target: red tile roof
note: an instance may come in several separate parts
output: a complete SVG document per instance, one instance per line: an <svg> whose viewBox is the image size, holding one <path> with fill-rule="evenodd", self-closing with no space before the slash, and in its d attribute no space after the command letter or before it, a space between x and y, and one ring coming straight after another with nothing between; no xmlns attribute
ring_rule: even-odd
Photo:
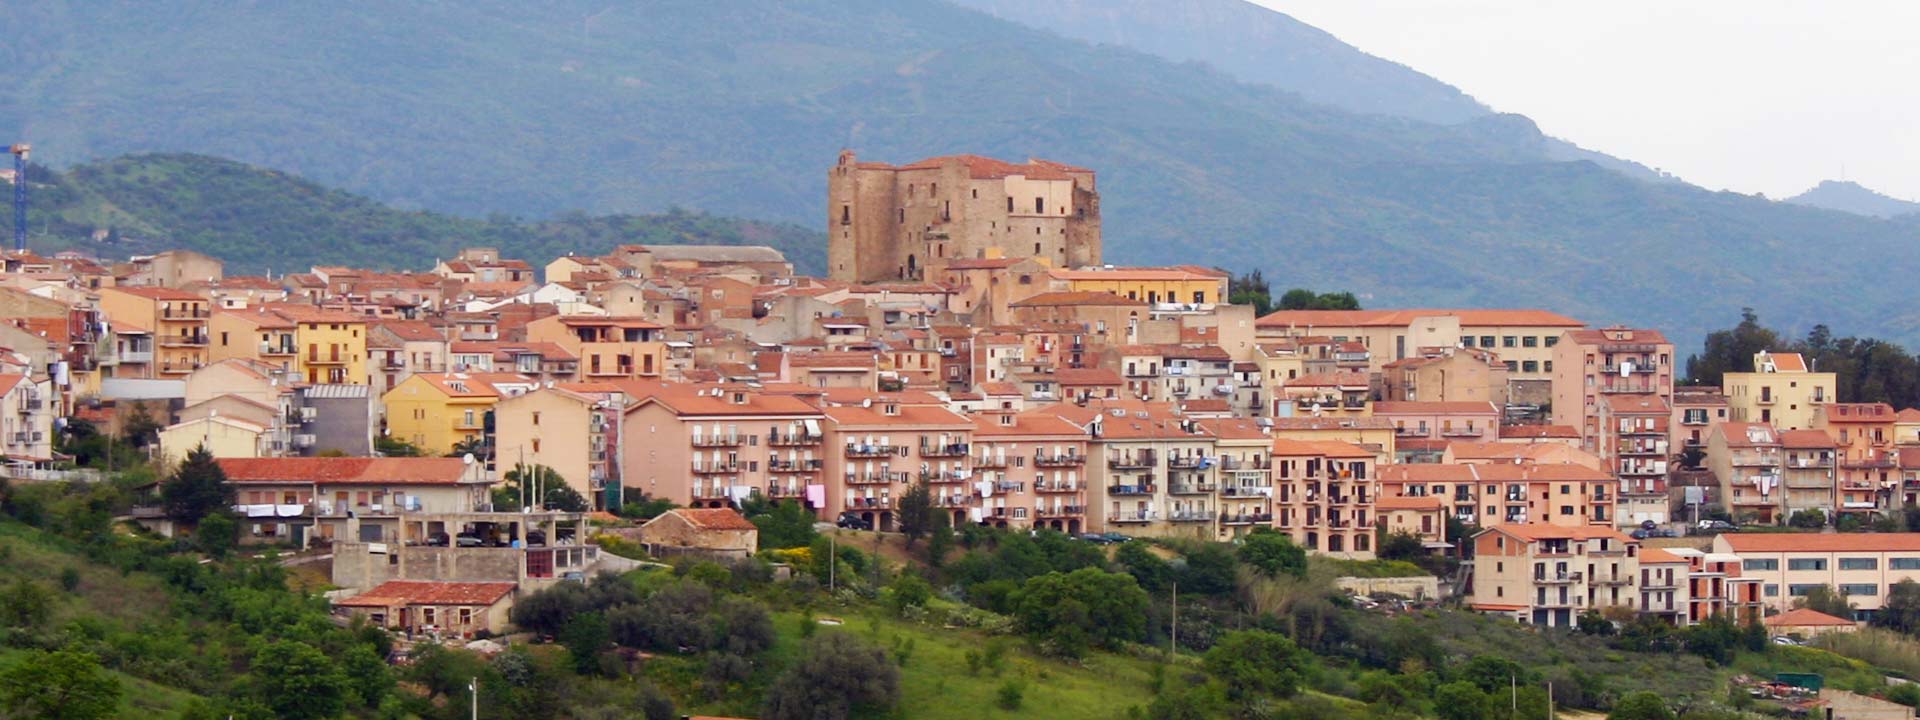
<svg viewBox="0 0 1920 720"><path fill-rule="evenodd" d="M700 529L715 530L757 530L756 526L734 510L727 508L710 508L696 509L683 508L671 510L667 513L683 518L688 524Z"/></svg>
<svg viewBox="0 0 1920 720"><path fill-rule="evenodd" d="M1727 543L1734 553L1851 552L1920 552L1920 533L1742 533L1721 535L1719 539Z"/></svg>
<svg viewBox="0 0 1920 720"><path fill-rule="evenodd" d="M965 166L971 179L997 179L1018 175L1034 180L1071 180L1070 172L1090 173L1090 170L1044 160L1031 160L1026 164L1017 164L983 156L968 154L931 157L894 168L901 170L936 169L955 163ZM889 168L883 164L861 163L866 167Z"/></svg>
<svg viewBox="0 0 1920 720"><path fill-rule="evenodd" d="M1084 291L1062 291L1042 293L1011 303L1011 307L1066 306L1138 306L1143 307L1147 305L1145 301L1130 299L1113 293Z"/></svg>
<svg viewBox="0 0 1920 720"><path fill-rule="evenodd" d="M1636 545L1637 541L1611 527L1586 525L1566 526L1537 522L1522 524L1507 524L1494 527L1484 532L1501 532L1525 540L1532 541L1548 539L1570 539L1577 540L1600 539L1609 539Z"/></svg>
<svg viewBox="0 0 1920 720"><path fill-rule="evenodd" d="M294 458L222 458L215 460L231 482L243 483L393 484L432 485L450 485L460 483L466 476L467 466L462 458L344 458L298 457Z"/></svg>
<svg viewBox="0 0 1920 720"><path fill-rule="evenodd" d="M1555 425L1520 425L1518 426L1501 426L1499 437L1503 439L1579 439L1579 430L1573 426Z"/></svg>
<svg viewBox="0 0 1920 720"><path fill-rule="evenodd" d="M1780 614L1764 618L1763 622L1770 627L1830 627L1855 626L1853 621L1823 613L1809 608L1797 608Z"/></svg>
<svg viewBox="0 0 1920 720"><path fill-rule="evenodd" d="M1499 415L1499 409L1490 401L1471 402L1467 401L1451 402L1429 401L1379 401L1374 404L1374 414L1379 415L1407 414L1411 415L1444 414L1484 414Z"/></svg>
<svg viewBox="0 0 1920 720"><path fill-rule="evenodd" d="M1549 311L1520 309L1405 309L1401 310L1287 310L1277 311L1259 319L1257 325L1263 327L1396 327L1410 325L1416 318L1442 316L1458 317L1461 327L1512 327L1516 326L1583 327L1584 323Z"/></svg>
<svg viewBox="0 0 1920 720"><path fill-rule="evenodd" d="M386 582L354 597L336 601L333 605L343 607L393 607L405 605L470 606L490 606L515 591L516 584L511 582L434 582L393 580Z"/></svg>

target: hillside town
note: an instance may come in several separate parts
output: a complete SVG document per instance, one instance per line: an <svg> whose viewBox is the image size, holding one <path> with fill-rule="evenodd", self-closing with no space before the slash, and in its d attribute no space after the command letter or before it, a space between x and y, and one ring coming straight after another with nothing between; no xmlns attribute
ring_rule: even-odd
<svg viewBox="0 0 1920 720"><path fill-rule="evenodd" d="M330 552L335 606L394 626L429 625L456 633L503 630L514 597L625 562L591 543L591 521L646 502L674 508L647 525L655 544L750 555L753 529L735 510L754 500L797 505L818 522L885 533L899 530L909 488L924 486L948 523L1058 532L1093 543L1142 536L1230 542L1269 529L1317 555L1370 560L1386 537L1413 536L1427 553L1469 561L1441 582L1474 610L1539 626L1572 626L1588 611L1651 615L1679 627L1717 616L1806 619L1792 604L1820 587L1838 590L1855 604L1846 625L1869 621L1896 582L1920 578L1920 534L1864 531L1920 501L1920 409L1849 401L1835 379L1793 352L1765 350L1717 387L1685 386L1677 347L1659 330L1527 308L1258 309L1232 301L1233 274L1211 266L1129 266L1103 255L1096 171L1055 162L947 155L894 166L845 153L827 171L827 277L807 277L769 246L624 245L600 254L521 259L505 248L471 247L447 258L367 258L369 267L321 266L275 275L229 275L220 259L181 249L122 259L12 251L0 269L0 474L14 482L88 479L60 439L83 425L110 436L150 423L152 460L172 467L204 448L235 487L243 542ZM582 507L498 508L493 491L518 472L572 489ZM162 513L135 514L159 533L173 532Z"/></svg>

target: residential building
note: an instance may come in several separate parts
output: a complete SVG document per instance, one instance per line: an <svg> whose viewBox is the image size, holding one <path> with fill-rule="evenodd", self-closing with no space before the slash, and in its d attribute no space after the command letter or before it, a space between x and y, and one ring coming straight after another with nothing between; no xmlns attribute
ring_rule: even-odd
<svg viewBox="0 0 1920 720"><path fill-rule="evenodd" d="M1639 542L1611 528L1533 523L1502 525L1484 530L1473 537L1475 559L1470 606L1479 611L1509 617L1523 623L1548 627L1573 628L1582 613L1616 607L1641 611Z"/></svg>
<svg viewBox="0 0 1920 720"><path fill-rule="evenodd" d="M1617 393L1602 396L1597 417L1597 446L1588 448L1600 456L1619 477L1622 504L1631 507L1631 514L1620 519L1637 523L1647 520L1667 522L1667 479L1672 452L1668 445L1672 411L1665 398L1650 394Z"/></svg>
<svg viewBox="0 0 1920 720"><path fill-rule="evenodd" d="M691 507L714 508L737 506L756 495L776 500L803 503L825 518L831 481L826 474L835 453L825 442L822 410L797 397L758 392L743 386L704 386L666 385L647 395L638 395L622 419L619 455L625 476L624 485L652 497Z"/></svg>
<svg viewBox="0 0 1920 720"><path fill-rule="evenodd" d="M1089 530L1156 536L1179 536L1212 539L1218 512L1214 438L1191 420L1177 415L1168 404L1121 402L1093 404L1084 409L1062 403L1047 409L1087 426L1094 439L1090 452L1095 463L1089 472L1095 492L1089 506Z"/></svg>
<svg viewBox="0 0 1920 720"><path fill-rule="evenodd" d="M1616 326L1598 330L1569 330L1554 349L1552 423L1580 428L1584 447L1611 461L1619 459L1609 451L1606 437L1615 433L1602 424L1602 416L1615 396L1631 396L1657 399L1663 409L1669 409L1673 392L1673 346L1660 331Z"/></svg>
<svg viewBox="0 0 1920 720"><path fill-rule="evenodd" d="M1783 612L1790 609L1793 601L1824 585L1845 594L1855 608L1854 621L1868 621L1879 609L1893 584L1909 579L1920 581L1920 533L1837 533L1803 534L1731 533L1714 537L1713 552L1738 556L1742 575L1762 582L1761 596L1768 609Z"/></svg>
<svg viewBox="0 0 1920 720"><path fill-rule="evenodd" d="M619 431L625 403L625 395L609 386L589 384L561 384L502 399L495 407L496 457L507 466L544 466L551 469L596 509L613 510L628 499L619 497L622 435Z"/></svg>
<svg viewBox="0 0 1920 720"><path fill-rule="evenodd" d="M677 555L689 555L727 560L737 560L751 557L758 549L758 528L735 510L728 508L675 508L656 516L641 526L639 536L652 555L666 557Z"/></svg>
<svg viewBox="0 0 1920 720"><path fill-rule="evenodd" d="M1836 441L1839 511L1866 514L1890 508L1898 480L1898 454L1896 444L1898 417L1892 407L1884 403L1832 403L1816 408L1812 426Z"/></svg>
<svg viewBox="0 0 1920 720"><path fill-rule="evenodd" d="M1728 399L1718 388L1694 386L1675 386L1672 401L1672 416L1669 422L1669 447L1676 451L1688 448L1705 448L1707 435L1713 426L1731 420Z"/></svg>
<svg viewBox="0 0 1920 720"><path fill-rule="evenodd" d="M537 386L531 379L515 374L493 373L417 373L388 392L382 399L387 411L387 434L435 453L449 453L465 444L492 442L494 405L500 400L533 390Z"/></svg>
<svg viewBox="0 0 1920 720"><path fill-rule="evenodd" d="M511 631L510 614L517 585L512 582L434 582L393 580L383 583L357 595L333 601L335 612L352 617L364 618L370 625L410 635L417 632L445 637L470 638L484 634L498 636Z"/></svg>
<svg viewBox="0 0 1920 720"><path fill-rule="evenodd" d="M29 375L16 373L0 373L0 456L16 461L49 461L53 459L54 419L57 409L53 401L53 386L50 378L35 379Z"/></svg>
<svg viewBox="0 0 1920 720"><path fill-rule="evenodd" d="M529 322L526 326L526 341L554 343L579 359L579 380L588 381L623 379L660 379L667 368L664 326L644 319L578 315L554 315Z"/></svg>
<svg viewBox="0 0 1920 720"><path fill-rule="evenodd" d="M1373 559L1375 522L1374 502L1379 493L1374 453L1349 443L1300 441L1275 439L1271 449L1271 477L1275 487L1274 526L1308 551L1355 559Z"/></svg>
<svg viewBox="0 0 1920 720"><path fill-rule="evenodd" d="M935 507L951 514L956 524L970 521L969 512L976 503L983 508L983 520L1002 527L1054 529L1074 536L1087 530L1087 508L1089 500L1088 431L1064 418L1051 414L995 411L972 415L974 427L970 466L976 477L973 485L929 485L940 490L933 495Z"/></svg>
<svg viewBox="0 0 1920 720"><path fill-rule="evenodd" d="M827 221L829 277L839 281L917 280L943 277L950 259L1033 258L1056 268L1098 266L1101 262L1100 211L1094 171L1044 160L1016 164L973 155L939 156L900 166L858 161L853 151L843 151L828 173Z"/></svg>
<svg viewBox="0 0 1920 720"><path fill-rule="evenodd" d="M1473 348L1497 353L1509 372L1509 404L1538 407L1552 400L1550 384L1554 375L1555 346L1566 331L1585 327L1584 323L1555 313L1535 310L1470 309L1413 309L1405 310L1281 310L1258 319L1258 334L1263 339L1313 335L1328 336L1337 341L1357 341L1370 351L1368 372L1380 372L1386 363L1418 356L1422 348L1447 347Z"/></svg>
<svg viewBox="0 0 1920 720"><path fill-rule="evenodd" d="M1220 514L1217 535L1221 540L1242 537L1257 528L1274 526L1274 487L1271 458L1274 441L1268 429L1248 418L1195 420L1199 427L1214 437L1218 468L1219 485L1217 506Z"/></svg>
<svg viewBox="0 0 1920 720"><path fill-rule="evenodd" d="M1381 368L1384 400L1424 402L1489 402L1504 409L1509 399L1509 374L1505 363L1495 351L1476 348L1447 346L1419 348L1417 355L1385 363Z"/></svg>
<svg viewBox="0 0 1920 720"><path fill-rule="evenodd" d="M317 458L221 458L216 460L235 490L236 512L242 516L242 540L289 542L298 547L340 540L386 543L427 542L432 531L446 532L444 528L423 528L414 523L425 513L472 513L488 502L488 483L480 467L458 458Z"/></svg>
<svg viewBox="0 0 1920 720"><path fill-rule="evenodd" d="M1728 512L1744 522L1774 524L1786 520L1785 499L1788 493L1783 484L1783 460L1782 445L1777 431L1768 424L1742 422L1727 422L1715 427L1707 443L1708 465L1720 482L1720 494Z"/></svg>
<svg viewBox="0 0 1920 720"><path fill-rule="evenodd" d="M1373 417L1390 421L1395 428L1396 440L1403 443L1410 439L1445 441L1493 442L1498 440L1501 423L1501 409L1490 401L1431 402L1427 401L1382 401L1373 404Z"/></svg>
<svg viewBox="0 0 1920 720"><path fill-rule="evenodd" d="M1725 372L1722 382L1732 421L1768 423L1781 430L1796 430L1811 428L1816 407L1837 401L1837 374L1830 372L1812 372L1800 353L1775 353L1763 350L1754 355L1754 372Z"/></svg>
<svg viewBox="0 0 1920 720"><path fill-rule="evenodd" d="M824 469L827 484L822 499L825 518L851 512L883 532L897 528L898 500L911 482L926 481L934 496L950 498L970 487L985 492L987 488L975 484L971 467L974 422L939 406L914 404L883 395L859 406L824 407L826 436ZM988 520L990 504L967 507L968 517L976 522Z"/></svg>
<svg viewBox="0 0 1920 720"><path fill-rule="evenodd" d="M1053 290L1111 293L1154 304L1176 304L1209 305L1226 303L1230 275L1222 270L1192 266L1156 267L1130 267L1093 266L1081 268L1052 270L1049 274Z"/></svg>
<svg viewBox="0 0 1920 720"><path fill-rule="evenodd" d="M1826 433L1817 430L1791 430L1778 433L1784 456L1781 466L1784 497L1781 518L1790 520L1795 513L1803 511L1818 511L1825 517L1832 517L1838 507L1839 497L1836 471L1837 445ZM1910 453L1902 453L1901 457L1903 464ZM1867 502L1872 500L1855 498L1855 502ZM1920 460L1920 453L1912 453L1916 460ZM1857 495L1861 492L1854 489L1853 494Z"/></svg>
<svg viewBox="0 0 1920 720"><path fill-rule="evenodd" d="M1454 518L1464 523L1487 527L1541 523L1570 526L1614 527L1617 507L1617 481L1605 471L1574 464L1477 464L1454 465L1432 464L1383 465L1380 470L1380 495L1384 497L1444 497Z"/></svg>
<svg viewBox="0 0 1920 720"><path fill-rule="evenodd" d="M278 365L310 383L345 384L367 384L367 318L348 312L295 304L275 304L215 312L210 321L211 342L210 357L216 361L231 358L253 359Z"/></svg>
<svg viewBox="0 0 1920 720"><path fill-rule="evenodd" d="M99 291L101 311L114 333L116 366L112 376L119 378L152 379L178 379L209 362L208 339L209 301L193 293L161 287L140 286L104 288Z"/></svg>

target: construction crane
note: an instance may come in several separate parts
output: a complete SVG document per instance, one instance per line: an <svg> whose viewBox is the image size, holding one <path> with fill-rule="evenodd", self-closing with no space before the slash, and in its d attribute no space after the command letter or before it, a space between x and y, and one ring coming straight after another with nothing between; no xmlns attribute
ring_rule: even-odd
<svg viewBox="0 0 1920 720"><path fill-rule="evenodd" d="M15 175L14 180L14 244L16 252L24 252L26 248L27 222L27 162L31 147L24 143L12 144L9 149L14 158Z"/></svg>

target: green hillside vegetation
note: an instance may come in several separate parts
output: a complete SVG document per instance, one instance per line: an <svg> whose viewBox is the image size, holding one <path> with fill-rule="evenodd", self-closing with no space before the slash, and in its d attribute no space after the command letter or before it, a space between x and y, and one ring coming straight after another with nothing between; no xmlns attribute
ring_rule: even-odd
<svg viewBox="0 0 1920 720"><path fill-rule="evenodd" d="M658 212L672 207L816 225L828 168L840 148L856 148L864 159L900 162L954 152L1057 159L1099 170L1108 260L1120 263L1190 262L1264 272L1280 286L1350 288L1366 306L1543 306L1591 321L1659 326L1688 344L1745 304L1799 331L1819 319L1850 332L1920 341L1920 315L1886 279L1920 272L1920 224L1869 218L1668 183L1639 182L1590 162L1559 162L1567 154L1522 116L1488 114L1445 126L1337 109L1203 65L1073 41L934 0L679 0L613 8L580 0L527 5L500 0L444 5L89 3L56 0L13 9L8 19L21 28L0 51L16 82L0 95L0 131L35 143L38 157L63 166L136 151L201 152L268 166L396 205L481 217L496 213L542 218L574 209L597 214ZM454 242L411 223L401 239L426 234L445 242L382 248L366 261L425 262L393 252L449 248ZM1274 34L1262 52L1326 52L1325 37ZM306 252L282 247L297 231L261 238L263 262ZM519 246L503 231L501 246L525 257L566 243Z"/></svg>
<svg viewBox="0 0 1920 720"><path fill-rule="evenodd" d="M32 173L31 246L42 253L77 247L109 258L182 247L221 257L233 272L302 271L313 264L340 264L388 269L424 270L437 258L450 257L463 246L499 246L537 265L565 253L602 254L616 244L749 244L774 246L805 272L824 272L824 240L820 233L794 225L725 218L676 208L661 214L596 216L570 212L545 221L527 221L498 215L479 220L423 211L405 211L280 172L209 156L144 154L87 164L56 173L39 167Z"/></svg>

